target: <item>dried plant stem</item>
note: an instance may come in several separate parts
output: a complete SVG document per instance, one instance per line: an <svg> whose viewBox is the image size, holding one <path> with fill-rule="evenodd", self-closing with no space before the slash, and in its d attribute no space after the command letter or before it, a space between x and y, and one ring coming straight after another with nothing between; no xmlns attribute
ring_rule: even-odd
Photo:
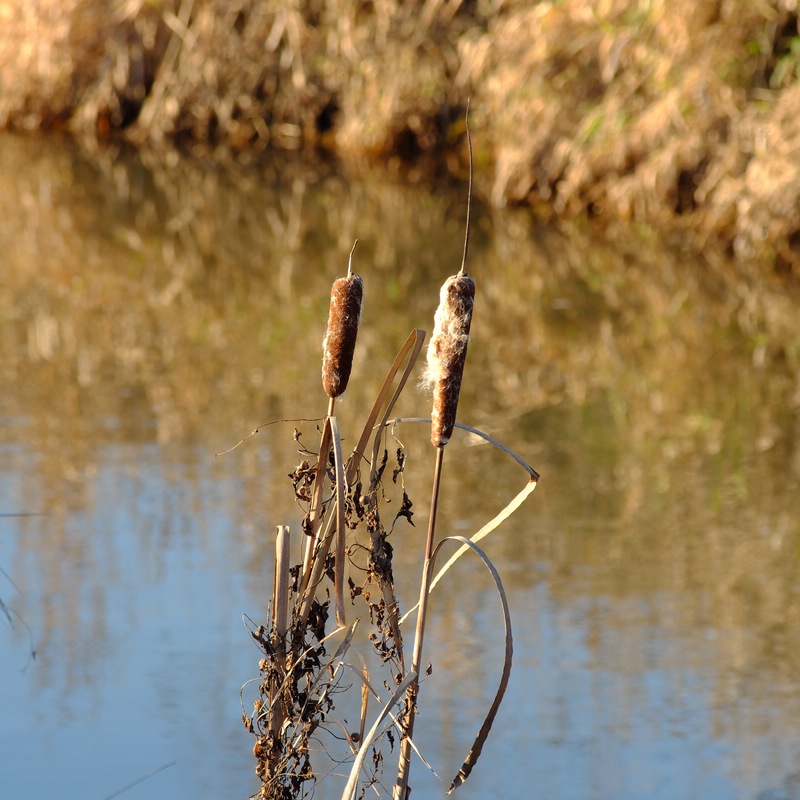
<svg viewBox="0 0 800 800"><path fill-rule="evenodd" d="M275 661L280 667L270 687L269 699L270 703L269 730L277 741L285 716L284 705L281 701L282 688L285 675L286 644L289 616L290 570L290 526L280 525L277 529L273 602L272 606L273 618L272 623L273 639L272 644L275 655Z"/></svg>
<svg viewBox="0 0 800 800"><path fill-rule="evenodd" d="M348 462L347 480L349 485L355 479L370 438L376 429L380 431L386 423L415 365L424 343L425 332L415 328L409 335L394 360L380 388L375 401L366 421L357 444ZM389 395L394 380L405 360L406 364L393 394ZM373 445L373 464L378 445ZM382 410L383 412L380 423L375 424Z"/></svg>
<svg viewBox="0 0 800 800"><path fill-rule="evenodd" d="M406 675L394 692L390 700L386 703L367 734L362 740L361 745L357 754L346 786L342 795L342 800L355 800L359 775L365 758L370 751L371 746L377 735L383 721L390 713L391 709L399 700L403 692L407 690L409 686L417 681L417 675L412 671Z"/></svg>
<svg viewBox="0 0 800 800"><path fill-rule="evenodd" d="M285 645L285 638L288 628L288 613L290 586L290 528L286 525L278 525L276 533L275 585L273 607L273 618L278 645Z"/></svg>
<svg viewBox="0 0 800 800"><path fill-rule="evenodd" d="M451 536L440 541L432 557L434 560L445 542L452 541L461 542L463 548L470 549L478 555L491 574L498 592L502 610L505 633L505 642L502 674L498 688L482 725L466 758L447 791L448 795L466 781L480 756L507 688L512 664L513 652L513 640L510 615L507 599L500 577L495 567L483 551L474 542L459 536Z"/></svg>
<svg viewBox="0 0 800 800"><path fill-rule="evenodd" d="M308 514L309 523L304 552L304 560L299 594L304 595L307 590L321 542L328 536L330 516L325 534L320 534L320 527L324 518L323 497L323 491L325 484L325 476L330 453L333 445L333 427L337 428L336 417L330 415L326 417L321 438L319 454L314 481L314 485L311 502ZM308 608L310 610L310 597Z"/></svg>
<svg viewBox="0 0 800 800"><path fill-rule="evenodd" d="M466 273L471 217L472 170L472 149L468 121L469 104L465 116L466 132L469 149L470 177L464 251L459 272L447 279L440 291L440 301L434 317L434 329L427 352L427 378L433 389L433 404L431 416L431 441L436 449L436 457L418 613L412 657L412 672L419 676L432 571L437 510L445 445L449 442L456 423L457 410L468 346L475 294L475 281ZM393 792L393 800L405 800L409 791L408 784L412 738L416 713L419 682L417 677L411 683L407 692L397 778Z"/></svg>
<svg viewBox="0 0 800 800"><path fill-rule="evenodd" d="M307 623L316 589L324 574L325 564L334 536L338 533L336 548L337 557L335 591L335 606L338 624L344 624L343 584L344 578L344 536L346 532L344 517L345 489L345 473L337 417L327 417L323 431L320 461L318 466L315 489L315 498L323 484L329 452L333 449L336 474L336 514L327 516L323 531L316 536L308 566L308 571L303 577L301 597L299 606L298 619L302 630Z"/></svg>
<svg viewBox="0 0 800 800"><path fill-rule="evenodd" d="M465 114L465 129L468 148L469 164L469 177L468 188L467 207L464 245L461 266L458 275L461 276L465 274L469 247L472 196L473 190L473 152L469 127L469 110L470 102L468 98Z"/></svg>
<svg viewBox="0 0 800 800"><path fill-rule="evenodd" d="M379 582L386 610L386 614L393 641L395 643L400 674L405 674L405 660L403 648L403 640L400 628L400 618L399 607L395 593L394 586L381 578Z"/></svg>
<svg viewBox="0 0 800 800"><path fill-rule="evenodd" d="M431 503L420 592L419 607L416 626L411 669L416 676L407 690L402 740L400 750L398 774L393 793L393 800L405 800L408 790L408 781L410 768L411 744L416 713L416 704L419 685L419 672L421 663L431 575L431 564L433 554L437 513L444 453L444 445L439 445L436 451Z"/></svg>

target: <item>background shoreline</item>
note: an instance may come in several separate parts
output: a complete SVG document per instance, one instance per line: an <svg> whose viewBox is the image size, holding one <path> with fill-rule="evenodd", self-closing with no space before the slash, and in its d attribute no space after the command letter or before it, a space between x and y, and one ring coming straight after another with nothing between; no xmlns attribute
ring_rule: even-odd
<svg viewBox="0 0 800 800"><path fill-rule="evenodd" d="M90 144L121 138L144 148L200 149L206 153L256 154L269 148L328 150L347 162L396 159L402 164L445 165L452 171L464 170L463 115L466 98L471 98L479 194L494 206L529 205L544 219L592 217L602 224L631 219L663 231L681 230L696 250L713 249L795 280L800 269L800 132L800 38L796 0L693 2L640 1L486 2L276 2L204 0L127 0L111 5L101 0L10 0L0 12L0 127L19 131L64 130Z"/></svg>

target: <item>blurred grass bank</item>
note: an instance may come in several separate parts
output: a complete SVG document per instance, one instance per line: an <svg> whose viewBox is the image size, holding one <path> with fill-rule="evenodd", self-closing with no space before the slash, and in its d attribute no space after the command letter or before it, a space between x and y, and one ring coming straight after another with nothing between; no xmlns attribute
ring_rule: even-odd
<svg viewBox="0 0 800 800"><path fill-rule="evenodd" d="M559 0L536 2L517 0L419 0L309 0L5 0L0 6L0 127L21 130L66 129L90 144L120 136L146 147L178 146L246 156L270 147L331 149L344 158L428 159L458 169L465 100L471 96L480 192L495 204L528 203L542 216L593 216L603 220L630 219L689 232L695 247L723 249L741 262L758 261L795 280L800 273L800 44L797 0Z"/></svg>

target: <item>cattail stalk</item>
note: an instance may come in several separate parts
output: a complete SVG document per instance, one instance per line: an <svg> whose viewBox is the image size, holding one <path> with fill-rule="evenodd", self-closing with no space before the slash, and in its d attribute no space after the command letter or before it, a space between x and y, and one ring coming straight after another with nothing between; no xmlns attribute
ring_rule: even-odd
<svg viewBox="0 0 800 800"><path fill-rule="evenodd" d="M469 102L464 116L469 156L469 178L464 246L461 267L457 274L447 279L440 291L440 302L434 317L434 331L428 346L426 370L424 380L433 390L431 442L436 447L444 446L450 440L454 426L467 352L475 293L475 280L465 272L469 247L473 174L472 169L472 148L468 120Z"/></svg>
<svg viewBox="0 0 800 800"><path fill-rule="evenodd" d="M406 696L406 704L403 717L403 729L399 755L398 774L393 790L393 800L406 800L408 792L408 781L410 770L411 746L415 721L420 669L432 569L431 564L444 450L444 445L439 445L436 451L436 461L425 553L412 658L411 672L416 676L409 686Z"/></svg>
<svg viewBox="0 0 800 800"><path fill-rule="evenodd" d="M440 291L440 302L434 317L434 331L429 344L427 355L426 381L433 387L431 441L436 450L432 493L411 669L415 676L407 691L397 777L393 790L393 800L407 800L410 767L411 743L414 727L424 635L432 574L432 564L438 503L445 445L449 442L456 420L457 409L467 352L475 293L475 281L466 271L471 215L472 173L472 149L468 123L469 106L467 106L466 134L469 151L470 173L465 240L461 268L457 274L447 279Z"/></svg>
<svg viewBox="0 0 800 800"><path fill-rule="evenodd" d="M325 392L332 402L346 390L350 376L363 303L363 284L360 276L352 273L352 256L358 242L356 238L350 254L347 276L334 281L331 292L328 322L323 344L322 384Z"/></svg>

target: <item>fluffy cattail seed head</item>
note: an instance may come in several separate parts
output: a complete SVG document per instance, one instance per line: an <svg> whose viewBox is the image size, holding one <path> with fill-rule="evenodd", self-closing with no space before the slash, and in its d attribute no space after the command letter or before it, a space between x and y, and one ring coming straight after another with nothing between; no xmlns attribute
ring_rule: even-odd
<svg viewBox="0 0 800 800"><path fill-rule="evenodd" d="M475 292L475 280L463 271L447 279L440 291L440 302L434 317L434 330L428 347L425 379L433 388L432 425L431 438L432 443L436 448L445 444L450 440L456 419L457 408L467 351Z"/></svg>
<svg viewBox="0 0 800 800"><path fill-rule="evenodd" d="M327 396L332 399L341 395L347 387L350 375L363 303L363 285L361 276L349 273L347 277L335 280L332 286L327 327L323 343L322 383Z"/></svg>

